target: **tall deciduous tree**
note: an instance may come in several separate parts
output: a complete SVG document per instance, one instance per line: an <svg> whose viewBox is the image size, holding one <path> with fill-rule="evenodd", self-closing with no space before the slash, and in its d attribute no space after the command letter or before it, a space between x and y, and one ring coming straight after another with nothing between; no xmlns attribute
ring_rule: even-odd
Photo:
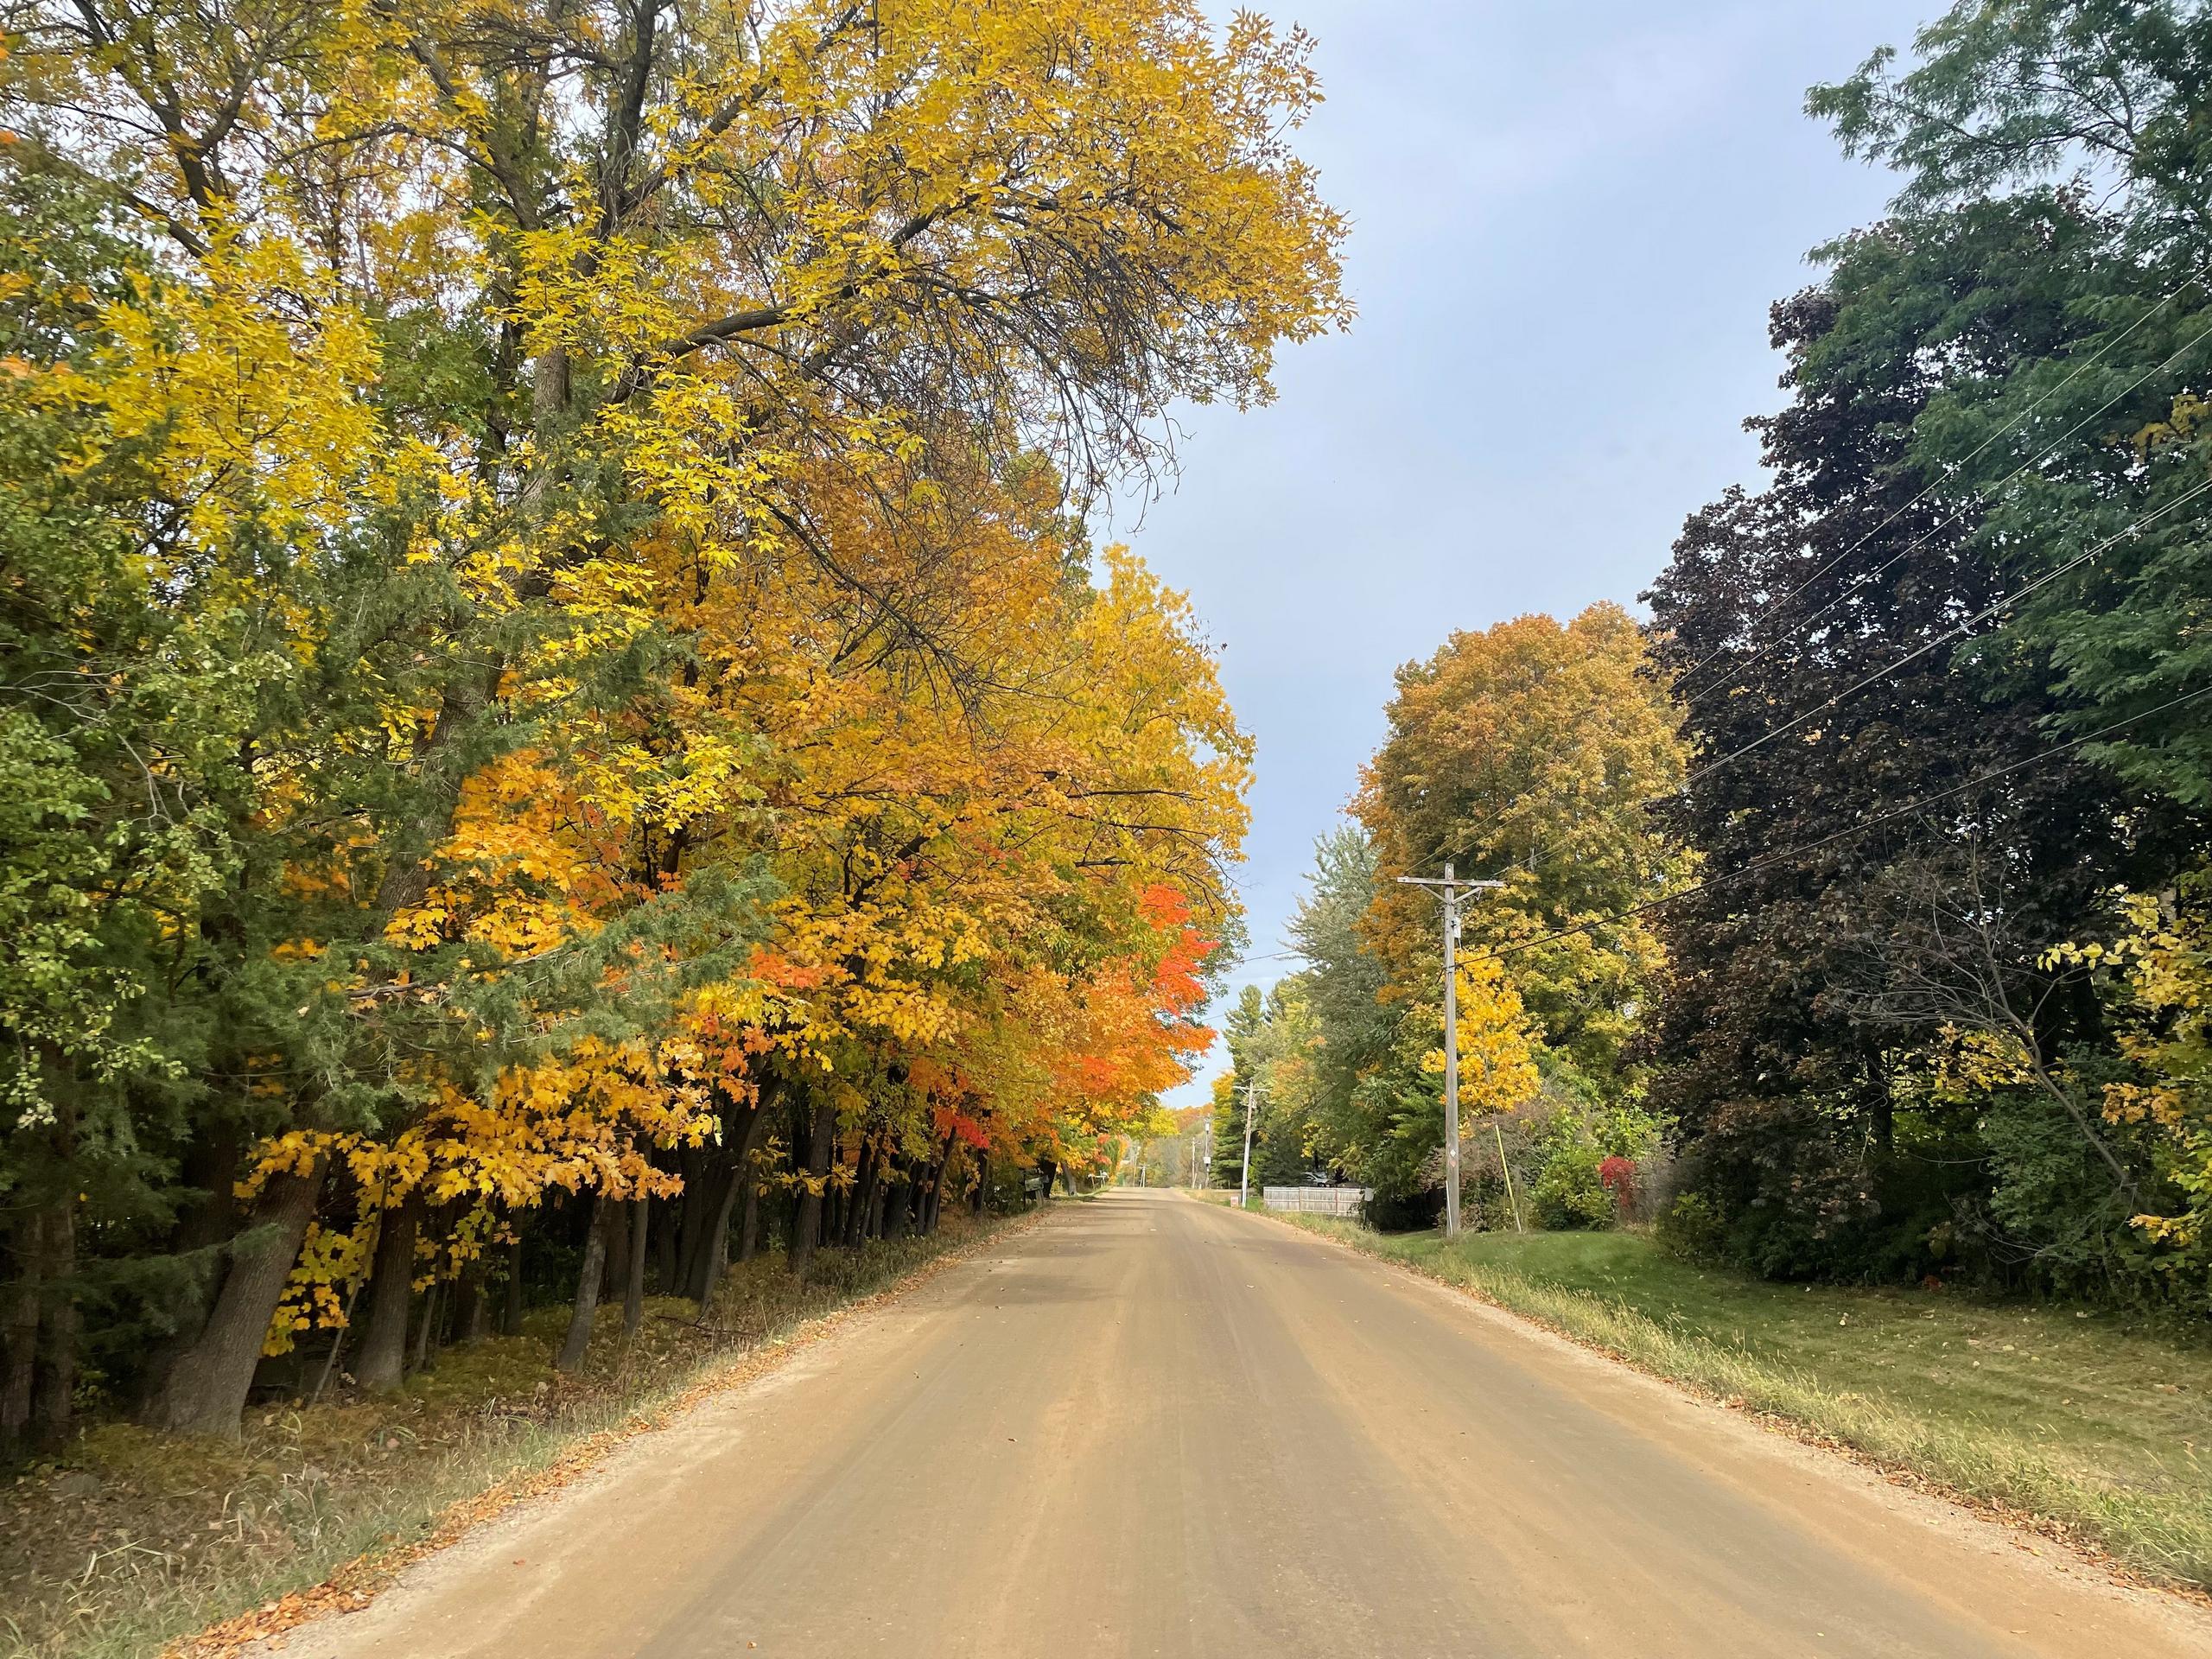
<svg viewBox="0 0 2212 1659"><path fill-rule="evenodd" d="M2110 926L2110 889L2164 882L2200 843L2202 721L2174 700L2203 683L2189 618L2202 591L2202 438L2193 410L2207 311L2190 118L2206 41L2203 7L2146 0L1958 5L1919 37L1920 63L1899 74L1888 52L1811 100L1855 151L1893 162L1906 175L1892 216L1827 248L1828 280L1774 312L1794 401L1761 429L1775 486L1694 516L1652 599L1659 645L1698 749L1675 825L1716 885L1669 909L1664 929L1674 970L1655 1037L1665 1102L1745 1258L1777 1271L1897 1274L1959 1267L2108 1292L2133 1272L2116 1242L2094 1262L2067 1266L2084 1207L2101 1206L2107 1242L2126 1232L2125 1192L2150 1175L2138 1143L2116 1181L2109 1158L2133 1138L2094 1123L2095 1071L2113 1063L2105 1014L2082 977L2039 975L2042 951ZM2038 1087L1952 1087L1944 1018L1993 987L2039 982L2027 1048L2051 1063ZM2107 741L2059 749L2069 733Z"/></svg>
<svg viewBox="0 0 2212 1659"><path fill-rule="evenodd" d="M1467 950L1515 945L1509 975L1549 1046L1592 1079L1610 1083L1660 959L1656 937L1637 912L1681 875L1684 862L1661 834L1649 803L1669 795L1682 778L1682 750L1666 692L1643 673L1644 647L1636 625L1618 607L1597 605L1564 626L1546 616L1527 616L1479 633L1457 633L1432 658L1401 670L1387 739L1368 769L1355 808L1376 847L1376 895L1370 935L1398 999L1421 995L1441 972L1434 902L1425 891L1397 884L1398 874L1433 875L1450 858L1463 875L1503 881L1463 906Z"/></svg>
<svg viewBox="0 0 2212 1659"><path fill-rule="evenodd" d="M454 1273L550 1198L668 1198L703 1177L732 1193L770 1098L830 1115L810 1180L842 1194L855 1146L939 1195L962 1135L1043 1149L1139 1111L1193 1039L1196 976L1230 918L1218 868L1241 830L1246 751L1181 604L1118 554L1096 591L1071 517L1117 475L1154 464L1169 401L1265 398L1275 348L1342 321L1335 218L1287 139L1317 96L1304 38L1243 17L1218 31L1180 0L1066 0L1015 7L793 0L709 14L643 0L575 7L103 6L24 7L1 76L20 211L67 232L43 251L67 285L10 281L7 531L45 571L12 588L5 765L33 791L1 897L62 972L5 976L10 1182L50 1210L109 1146L130 1148L100 1249L148 1264L131 1365L158 1423L232 1433L264 1344L338 1318L387 1237L372 1318L402 1331L416 1276ZM41 1220L9 1249L38 1307L31 1358L73 1338L76 1231ZM728 1208L686 1192L684 1282L715 1262ZM1064 1116L1041 1080L1078 1073L1095 1086ZM398 1241L435 1214L440 1235L416 1261ZM1078 1012L1016 1036L1055 997Z"/></svg>

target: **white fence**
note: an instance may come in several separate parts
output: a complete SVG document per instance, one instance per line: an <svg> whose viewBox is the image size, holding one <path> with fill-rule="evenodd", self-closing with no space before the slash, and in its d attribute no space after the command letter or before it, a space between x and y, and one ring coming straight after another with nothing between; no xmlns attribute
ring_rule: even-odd
<svg viewBox="0 0 2212 1659"><path fill-rule="evenodd" d="M1262 1189L1264 1207L1273 1211L1349 1217L1357 1217L1370 1190L1354 1186L1267 1186Z"/></svg>

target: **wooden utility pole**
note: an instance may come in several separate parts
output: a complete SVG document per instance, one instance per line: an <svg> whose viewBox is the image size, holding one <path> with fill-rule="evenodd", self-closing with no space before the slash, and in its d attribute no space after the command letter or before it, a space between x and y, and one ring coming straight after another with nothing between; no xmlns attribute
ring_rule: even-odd
<svg viewBox="0 0 2212 1659"><path fill-rule="evenodd" d="M1497 888L1504 884L1497 880L1458 880L1452 862L1446 861L1442 878L1398 877L1401 883L1420 886L1436 891L1443 902L1444 1020L1446 1045L1445 1093L1446 1102L1446 1236L1456 1237L1460 1234L1461 1160L1456 995L1456 950L1459 929L1459 903L1462 893Z"/></svg>
<svg viewBox="0 0 2212 1659"><path fill-rule="evenodd" d="M1247 1106L1244 1133L1243 1165L1241 1174L1240 1209L1249 1209L1249 1180L1250 1172L1249 1168L1253 1136L1253 1116L1256 1096L1257 1082L1256 1077L1246 1088Z"/></svg>

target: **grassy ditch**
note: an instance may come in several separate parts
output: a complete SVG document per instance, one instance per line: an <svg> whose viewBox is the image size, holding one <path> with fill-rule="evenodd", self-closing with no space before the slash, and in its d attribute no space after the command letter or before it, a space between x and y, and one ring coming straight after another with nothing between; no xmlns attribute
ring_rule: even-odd
<svg viewBox="0 0 2212 1659"><path fill-rule="evenodd" d="M1389 1236L1331 1217L1279 1217L1461 1287L1653 1373L1784 1421L1969 1497L1994 1504L2104 1551L2149 1578L2212 1589L2212 1345L2120 1318L2065 1308L1974 1300L1948 1293L1778 1285L1678 1261L1637 1233L1474 1235L1448 1247L1436 1233Z"/></svg>
<svg viewBox="0 0 2212 1659"><path fill-rule="evenodd" d="M569 1318L565 1306L532 1313L521 1333L449 1350L394 1397L255 1406L238 1444L161 1436L123 1423L90 1429L63 1459L24 1471L0 1489L0 1652L16 1659L126 1659L244 1613L281 1612L280 1603L349 1567L353 1596L374 1586L362 1557L393 1556L457 1525L495 1489L515 1489L643 1423L685 1395L745 1369L748 1356L1011 1224L948 1211L938 1235L818 1254L808 1281L794 1281L776 1252L733 1269L707 1327L687 1300L652 1299L637 1338L623 1342L620 1306L601 1306L586 1367L573 1378L556 1375L550 1363Z"/></svg>

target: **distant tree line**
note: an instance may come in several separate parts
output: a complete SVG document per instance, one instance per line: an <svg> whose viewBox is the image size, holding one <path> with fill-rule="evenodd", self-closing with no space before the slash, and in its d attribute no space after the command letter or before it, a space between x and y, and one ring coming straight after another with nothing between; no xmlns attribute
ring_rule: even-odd
<svg viewBox="0 0 2212 1659"><path fill-rule="evenodd" d="M1771 309L1789 404L1755 423L1771 480L1691 514L1637 631L1618 613L1509 622L1406 669L1349 827L1325 842L1293 938L1308 964L1234 1016L1215 1170L1234 1185L1241 1086L1262 1078L1263 1167L1322 1166L1372 1183L1384 1219L1425 1220L1434 1205L1440 966L1433 901L1392 878L1441 863L1507 884L1468 907L1469 993L1500 1062L1534 1067L1522 1100L1478 1102L1468 1156L1478 1220L1514 1224L1486 1184L1514 1169L1554 1224L1651 1212L1676 1249L1777 1276L1974 1284L2212 1312L2212 6L2171 0L1974 0L1922 31L1909 67L1886 51L1809 101L1853 153L1896 168L1901 188L1888 216L1820 250L1825 279Z"/></svg>

